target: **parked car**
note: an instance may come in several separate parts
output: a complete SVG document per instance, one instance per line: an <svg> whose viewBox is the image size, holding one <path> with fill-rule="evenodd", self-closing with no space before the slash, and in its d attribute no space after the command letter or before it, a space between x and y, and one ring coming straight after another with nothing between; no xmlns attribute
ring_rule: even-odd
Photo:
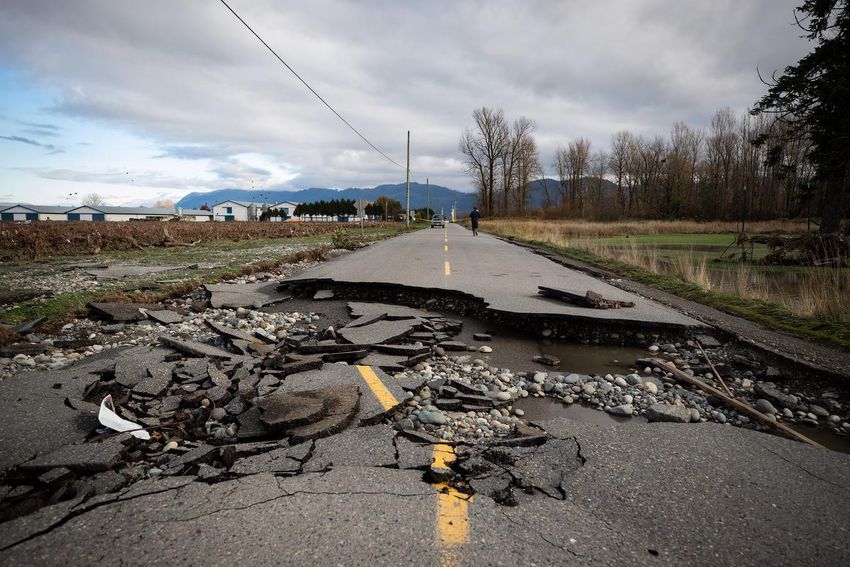
<svg viewBox="0 0 850 567"><path fill-rule="evenodd" d="M431 220L431 228L444 227L444 219L442 215L434 215Z"/></svg>

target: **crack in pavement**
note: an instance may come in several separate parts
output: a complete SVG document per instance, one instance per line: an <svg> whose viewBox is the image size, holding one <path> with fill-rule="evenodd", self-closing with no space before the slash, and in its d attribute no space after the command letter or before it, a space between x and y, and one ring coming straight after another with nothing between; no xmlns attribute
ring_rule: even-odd
<svg viewBox="0 0 850 567"><path fill-rule="evenodd" d="M569 548L556 543L552 541L538 531L535 535L551 546L562 551L565 551L578 558L583 558L585 556L576 552ZM499 505L496 501L496 508L509 522L521 528L527 532L527 526L516 521L507 513L503 506Z"/></svg>
<svg viewBox="0 0 850 567"><path fill-rule="evenodd" d="M72 507L66 514L49 525L1 548L0 552L9 550L17 546L47 534L63 526L73 519L96 509L113 504L126 502L146 496L161 494L175 490L179 490L191 484L191 481L184 484L171 487L158 491L146 492L125 498L120 495L116 498L108 500L103 500L82 508ZM80 505L86 503L81 501Z"/></svg>
<svg viewBox="0 0 850 567"><path fill-rule="evenodd" d="M764 445L757 440L753 440L756 444L766 451L772 454L787 463L802 471L812 477L843 490L850 490L850 488L834 482L828 479L824 478L809 470L800 464L786 457Z"/></svg>

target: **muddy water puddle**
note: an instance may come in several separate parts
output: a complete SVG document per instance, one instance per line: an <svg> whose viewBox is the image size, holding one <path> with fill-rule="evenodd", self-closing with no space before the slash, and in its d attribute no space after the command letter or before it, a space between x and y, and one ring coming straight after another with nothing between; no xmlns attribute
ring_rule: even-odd
<svg viewBox="0 0 850 567"><path fill-rule="evenodd" d="M524 418L530 421L542 421L542 420L563 418L586 423L605 425L624 423L646 423L647 421L644 417L640 416L627 417L623 416L614 416L602 411L585 406L578 403L568 404L551 397L529 397L518 400L512 407L521 409L525 412Z"/></svg>
<svg viewBox="0 0 850 567"><path fill-rule="evenodd" d="M477 347L488 345L494 350L490 353L468 353L497 367L510 369L516 371L573 372L583 374L628 374L634 368L636 359L647 356L646 350L636 347L605 345L589 345L532 337L520 334L517 330L495 327L477 319L463 318L463 329L456 339ZM557 366L547 366L533 361L534 356L546 354L559 358L560 362ZM472 336L476 333L488 333L492 335L492 341L486 342L475 341Z"/></svg>

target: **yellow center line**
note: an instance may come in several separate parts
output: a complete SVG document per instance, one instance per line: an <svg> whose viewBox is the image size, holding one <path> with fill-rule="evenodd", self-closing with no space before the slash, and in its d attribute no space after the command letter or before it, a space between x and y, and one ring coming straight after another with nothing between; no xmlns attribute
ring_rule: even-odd
<svg viewBox="0 0 850 567"><path fill-rule="evenodd" d="M446 260L444 266L445 276L450 276L451 274L451 269L450 264L448 260Z"/></svg>
<svg viewBox="0 0 850 567"><path fill-rule="evenodd" d="M448 252L448 246L446 243L444 246L444 251L447 252Z"/></svg>
<svg viewBox="0 0 850 567"><path fill-rule="evenodd" d="M357 365L357 369L364 380L383 408L387 411L399 405L398 401L386 387L374 372L371 366Z"/></svg>
<svg viewBox="0 0 850 567"><path fill-rule="evenodd" d="M469 543L469 524L468 509L473 497L461 493L446 483L439 483L434 485L437 491L437 511L436 534L440 552L440 567L448 567L459 564L456 547ZM433 450L433 462L432 467L440 469L448 469L448 463L455 460L454 447L443 444L436 444Z"/></svg>

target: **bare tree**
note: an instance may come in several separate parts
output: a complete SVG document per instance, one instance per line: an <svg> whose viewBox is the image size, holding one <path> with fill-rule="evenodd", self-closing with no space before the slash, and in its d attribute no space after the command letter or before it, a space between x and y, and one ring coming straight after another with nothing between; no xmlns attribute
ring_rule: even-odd
<svg viewBox="0 0 850 567"><path fill-rule="evenodd" d="M579 138L570 142L568 148L568 159L570 163L571 176L569 184L570 188L570 206L580 214L584 205L584 178L588 172L590 160L590 154L591 142L579 136Z"/></svg>
<svg viewBox="0 0 850 567"><path fill-rule="evenodd" d="M561 200L561 208L566 210L571 203L571 198L570 184L572 177L572 164L569 158L569 150L560 146L556 150L553 161L553 166L557 173L560 186Z"/></svg>
<svg viewBox="0 0 850 567"><path fill-rule="evenodd" d="M105 204L103 197L99 194L94 192L88 194L83 197L82 202L83 205L92 207L101 206Z"/></svg>
<svg viewBox="0 0 850 567"><path fill-rule="evenodd" d="M628 131L621 131L616 133L612 139L611 153L609 159L609 169L614 176L617 189L617 203L621 214L625 212L626 203L625 200L625 183L628 172L630 146L633 142L634 136Z"/></svg>
<svg viewBox="0 0 850 567"><path fill-rule="evenodd" d="M485 214L490 215L494 214L495 194L495 182L497 175L497 170L502 153L508 131L506 125L503 111L483 107L472 112L476 125L474 129L466 129L460 139L460 150L463 154L469 173L476 177L481 192L482 204Z"/></svg>

